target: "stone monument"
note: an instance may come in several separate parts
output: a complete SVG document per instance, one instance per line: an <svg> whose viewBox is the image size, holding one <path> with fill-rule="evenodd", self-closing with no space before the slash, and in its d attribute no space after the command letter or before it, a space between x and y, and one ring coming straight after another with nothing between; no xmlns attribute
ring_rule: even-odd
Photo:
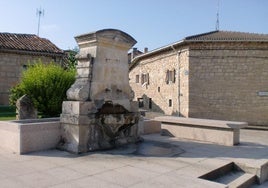
<svg viewBox="0 0 268 188"><path fill-rule="evenodd" d="M18 99L16 103L16 114L17 112L16 118L17 120L28 119L36 119L37 117L37 110L36 110L32 101L27 95L24 95Z"/></svg>
<svg viewBox="0 0 268 188"><path fill-rule="evenodd" d="M128 67L128 50L137 42L131 36L119 30L111 29L105 29L75 37L80 50L77 56L78 61L77 70L77 77L75 82L67 92L67 97L69 101L64 101L62 107L62 113L60 118L62 135L61 140L58 146L62 149L75 153L82 153L97 150L108 149L125 144L139 141L138 128L139 119L138 104L132 100L133 94L129 84Z"/></svg>

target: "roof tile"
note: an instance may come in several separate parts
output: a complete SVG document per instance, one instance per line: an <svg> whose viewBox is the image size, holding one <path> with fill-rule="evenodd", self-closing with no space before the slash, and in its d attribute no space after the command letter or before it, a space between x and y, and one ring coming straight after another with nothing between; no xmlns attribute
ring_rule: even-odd
<svg viewBox="0 0 268 188"><path fill-rule="evenodd" d="M60 49L50 41L47 39L38 37L37 35L31 34L25 34L5 33L0 33L0 50L4 49L7 50L16 50L27 51L43 53L49 53L58 54L56 53L62 54L63 52L64 51Z"/></svg>
<svg viewBox="0 0 268 188"><path fill-rule="evenodd" d="M268 34L262 34L250 33L242 32L224 31L211 31L213 32L209 32L191 36L186 37L184 40L185 41L245 41L249 42L256 41L268 41Z"/></svg>

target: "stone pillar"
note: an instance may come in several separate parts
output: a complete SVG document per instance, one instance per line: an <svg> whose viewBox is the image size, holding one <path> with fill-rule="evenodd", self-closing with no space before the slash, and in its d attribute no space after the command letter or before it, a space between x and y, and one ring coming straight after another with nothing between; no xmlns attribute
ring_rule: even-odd
<svg viewBox="0 0 268 188"><path fill-rule="evenodd" d="M78 61L77 70L77 77L75 82L67 92L67 97L69 101L64 101L62 107L61 122L62 134L62 138L59 144L59 148L75 153L80 153L97 150L112 148L123 144L136 142L139 138L138 133L139 114L138 112L137 103L132 101L132 92L129 84L128 67L128 51L136 42L131 36L119 30L111 29L106 29L86 34L75 37L80 49L79 53L77 56Z"/></svg>

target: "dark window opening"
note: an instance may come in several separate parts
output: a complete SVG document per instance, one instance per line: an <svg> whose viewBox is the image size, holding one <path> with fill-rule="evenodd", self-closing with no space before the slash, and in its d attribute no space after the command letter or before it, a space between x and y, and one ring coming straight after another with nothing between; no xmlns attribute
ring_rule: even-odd
<svg viewBox="0 0 268 188"><path fill-rule="evenodd" d="M169 99L169 107L172 107L172 99Z"/></svg>
<svg viewBox="0 0 268 188"><path fill-rule="evenodd" d="M22 65L23 70L27 70L28 66L24 64L23 67Z"/></svg>
<svg viewBox="0 0 268 188"><path fill-rule="evenodd" d="M140 108L144 107L144 103L143 98L138 98L137 101L138 99L138 104L139 108Z"/></svg>
<svg viewBox="0 0 268 188"><path fill-rule="evenodd" d="M152 109L152 98L149 98L149 109Z"/></svg>
<svg viewBox="0 0 268 188"><path fill-rule="evenodd" d="M160 92L160 87L158 87L158 92Z"/></svg>

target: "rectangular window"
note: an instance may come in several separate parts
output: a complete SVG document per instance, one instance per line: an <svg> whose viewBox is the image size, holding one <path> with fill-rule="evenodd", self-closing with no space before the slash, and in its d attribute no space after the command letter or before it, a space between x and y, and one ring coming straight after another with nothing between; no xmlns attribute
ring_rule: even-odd
<svg viewBox="0 0 268 188"><path fill-rule="evenodd" d="M141 77L141 84L144 85L149 85L149 73L145 73L147 74L142 74Z"/></svg>
<svg viewBox="0 0 268 188"><path fill-rule="evenodd" d="M160 92L160 87L158 87L158 92Z"/></svg>
<svg viewBox="0 0 268 188"><path fill-rule="evenodd" d="M23 64L25 65L22 66L23 70L27 70L28 66L28 65Z"/></svg>
<svg viewBox="0 0 268 188"><path fill-rule="evenodd" d="M169 107L172 107L172 99L169 99Z"/></svg>
<svg viewBox="0 0 268 188"><path fill-rule="evenodd" d="M167 84L174 83L175 83L175 76L176 70L175 69L173 70L167 70L166 75L166 82Z"/></svg>
<svg viewBox="0 0 268 188"><path fill-rule="evenodd" d="M140 108L144 107L144 103L143 98L138 98L138 104L139 108Z"/></svg>
<svg viewBox="0 0 268 188"><path fill-rule="evenodd" d="M136 75L136 83L139 83L139 75Z"/></svg>
<svg viewBox="0 0 268 188"><path fill-rule="evenodd" d="M152 98L149 98L149 109L152 109Z"/></svg>

